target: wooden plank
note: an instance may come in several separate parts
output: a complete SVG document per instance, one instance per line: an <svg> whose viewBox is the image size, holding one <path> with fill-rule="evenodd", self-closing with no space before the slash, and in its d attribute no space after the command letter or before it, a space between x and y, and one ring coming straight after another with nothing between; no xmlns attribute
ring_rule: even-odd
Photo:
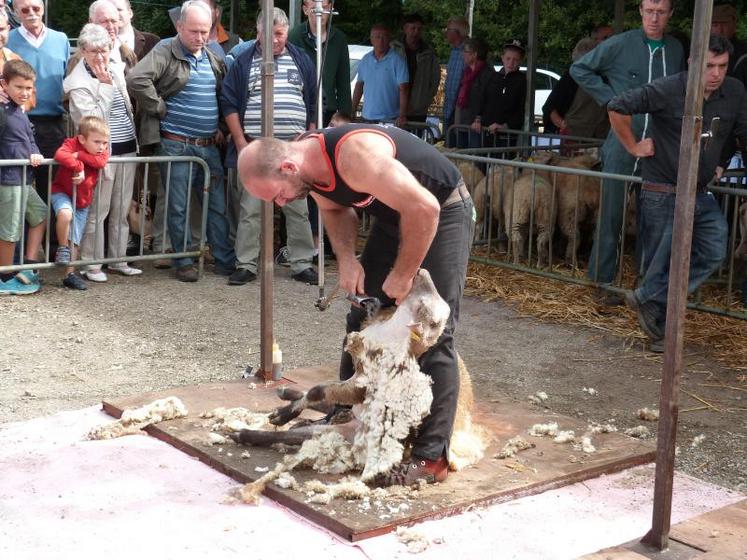
<svg viewBox="0 0 747 560"><path fill-rule="evenodd" d="M491 431L493 441L481 462L474 467L450 475L445 483L428 486L414 496L398 496L368 502L336 500L327 505L310 503L306 494L269 485L264 494L344 538L354 541L386 533L401 525L453 514L475 506L506 501L548 490L652 461L655 451L652 443L639 441L616 433L595 435L593 441L598 451L587 456L566 444L555 444L548 438L532 438L525 434L534 423L556 421L562 429L574 429L577 434L586 431L586 424L578 419L562 416L527 405L514 403L478 402L474 419ZM256 412L268 412L282 404L274 393L277 384L256 383L252 389L246 380L178 388L104 402L104 410L117 418L125 408L135 407L168 396L178 396L190 411L187 418L164 422L148 428L148 432L241 482L256 480L262 473L256 469L272 468L283 456L273 449L239 447L231 442L221 448L207 444L208 431L212 422L199 417L199 413L219 407L244 407ZM336 377L333 368L320 366L289 371L281 383L294 383L301 390ZM506 441L518 433L536 444L536 448L521 452L516 458L500 460L493 457ZM292 474L300 483L313 479L336 482L340 476L322 475L310 470L297 470ZM307 411L303 415L318 417L318 413ZM241 456L246 449L251 457Z"/></svg>
<svg viewBox="0 0 747 560"><path fill-rule="evenodd" d="M698 548L707 552L702 558L717 558L721 560L729 560L734 559L743 560L747 559L747 499L727 507L712 511L677 525L670 531L670 539Z"/></svg>

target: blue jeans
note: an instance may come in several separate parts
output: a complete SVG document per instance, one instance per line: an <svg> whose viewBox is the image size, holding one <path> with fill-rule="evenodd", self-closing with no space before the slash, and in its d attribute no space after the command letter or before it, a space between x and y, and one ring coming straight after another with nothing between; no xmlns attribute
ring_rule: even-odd
<svg viewBox="0 0 747 560"><path fill-rule="evenodd" d="M163 156L190 156L202 158L208 165L211 174L207 222L207 240L217 265L230 269L235 265L235 252L229 241L224 188L223 184L224 174L219 152L215 146L197 146L162 138L157 154ZM170 176L167 163L159 163L163 183L170 177L167 213L167 224L172 246L175 252L185 252L191 236L185 237L185 227L188 221L187 208L189 197L189 184L201 194L198 198L202 201L202 191L204 180L202 166L196 163L180 162L171 164ZM193 264L192 258L174 258L174 265L178 268Z"/></svg>
<svg viewBox="0 0 747 560"><path fill-rule="evenodd" d="M648 191L643 189L640 196L641 205L640 210L644 277L634 294L640 303L655 302L662 310L666 310L672 242L672 233L676 195ZM688 293L695 291L719 266L726 257L728 225L713 194L707 193L697 193L694 216L690 262Z"/></svg>

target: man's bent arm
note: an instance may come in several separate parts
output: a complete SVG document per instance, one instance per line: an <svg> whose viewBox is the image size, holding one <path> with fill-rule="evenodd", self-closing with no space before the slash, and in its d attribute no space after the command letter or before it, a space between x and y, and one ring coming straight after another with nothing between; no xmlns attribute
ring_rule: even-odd
<svg viewBox="0 0 747 560"><path fill-rule="evenodd" d="M322 214L323 222L339 265L339 281L340 287L344 292L363 294L364 290L362 270L355 253L359 222L357 214L353 208L340 206L319 195L312 193L312 197L317 202Z"/></svg>
<svg viewBox="0 0 747 560"><path fill-rule="evenodd" d="M394 158L393 146L385 137L374 133L360 133L351 137L339 146L338 171L345 181L353 190L370 194L387 206L398 212L400 217L400 247L393 267L384 285L384 291L398 302L408 294L413 280L425 257L435 236L440 214L440 206L435 196L419 183L404 165Z"/></svg>
<svg viewBox="0 0 747 560"><path fill-rule="evenodd" d="M648 138L638 142L635 137L632 130L632 116L612 111L608 111L609 118L611 127L627 152L635 157L648 157L654 155L653 141Z"/></svg>

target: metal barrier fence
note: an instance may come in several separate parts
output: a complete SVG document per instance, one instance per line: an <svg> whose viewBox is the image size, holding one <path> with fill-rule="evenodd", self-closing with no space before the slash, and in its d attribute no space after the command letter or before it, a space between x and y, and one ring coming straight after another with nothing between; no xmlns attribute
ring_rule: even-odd
<svg viewBox="0 0 747 560"><path fill-rule="evenodd" d="M605 139L590 138L511 129L501 129L491 132L487 127L482 127L479 133L474 131L470 125L454 124L449 127L444 136L446 145L457 148L468 153L475 153L474 149L482 149L479 153L483 155L489 155L505 153L513 154L517 152L526 156L531 150L544 149L558 149L569 152L601 147Z"/></svg>
<svg viewBox="0 0 747 560"><path fill-rule="evenodd" d="M72 261L69 266L77 268L112 263L146 261L192 257L198 259L198 273L201 277L203 273L209 196L211 177L209 167L203 159L191 156L151 156L147 157L111 157L108 164L140 164L144 166L143 188L138 201L141 208L146 208L150 192L148 167L153 164L166 164L166 174L161 177L162 191L165 198L162 232L163 238L167 236L167 216L168 202L171 191L171 171L174 164L189 163L188 193L192 193L194 165L202 167L203 176L200 238L196 249L177 252L161 252L145 254L144 237L140 236L138 255L133 255ZM24 219L20 225L20 240L16 251L20 256L20 263L8 266L0 266L0 273L16 272L33 269L47 269L56 267L54 255L50 255L51 238L56 232L52 231L53 213L50 202L53 175L51 168L46 188L47 197L46 234L43 247L44 261L32 264L25 262L25 250ZM0 160L0 167L16 166L23 168L23 187L27 187L26 178L26 170L30 165L30 160ZM186 202L184 232L184 247L190 247L191 231L189 225L190 203L191 196L186 196ZM120 189L112 189L119 192L121 198L117 201L126 216L132 202L131 197L125 200L120 182ZM54 159L43 159L40 165L52 168L58 164ZM146 212L141 211L139 227L141 232L145 230ZM89 211L98 213L99 198L95 197ZM22 217L25 217L27 200L24 200L21 207ZM103 170L99 174L97 189L101 189ZM97 223L96 229L91 233L98 238L99 228L104 226ZM73 206L76 207L77 186L73 192ZM119 180L124 181L124 175L119 173ZM118 229L116 234L123 235L122 231ZM36 185L37 193L41 186ZM69 244L72 251L72 239Z"/></svg>
<svg viewBox="0 0 747 560"><path fill-rule="evenodd" d="M642 180L638 177L604 173L572 163L556 154L534 154L535 161L510 160L473 155L474 150L444 153L459 166L472 193L477 214L475 245L485 247L485 256L472 256L474 261L517 270L562 281L593 286L621 294L625 289L623 275L627 238L635 238L635 193ZM738 282L744 281L738 273L741 263L736 252L739 237L740 201L747 200L744 170L726 173L721 185L714 185L709 188L719 199L729 226L728 256L721 268L707 283L724 289L723 305L708 305L702 302L700 290L688 307L747 320L747 313L734 307ZM623 233L620 237L616 278L611 285L594 282L587 277L588 270L580 264L577 253L580 246L589 246L600 227L600 211L604 190L600 188L602 179L621 180L627 192L623 208ZM566 244L565 260L566 270L555 266L557 241L556 230L563 234ZM592 224L585 239L580 227L586 220ZM543 156L545 161L557 156L560 160L557 166L541 163ZM592 276L598 278L598 268Z"/></svg>

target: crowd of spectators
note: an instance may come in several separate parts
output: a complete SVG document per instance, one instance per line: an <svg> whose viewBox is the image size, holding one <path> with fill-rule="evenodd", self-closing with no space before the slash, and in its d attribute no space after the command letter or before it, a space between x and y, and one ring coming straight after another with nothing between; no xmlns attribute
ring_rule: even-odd
<svg viewBox="0 0 747 560"><path fill-rule="evenodd" d="M244 41L221 26L221 7L213 0L190 0L169 11L177 35L163 39L133 27L134 15L129 0L95 0L89 7L89 21L79 33L78 50L71 58L68 37L44 25L44 0L0 0L0 71L7 60L24 59L35 71L35 90L22 107L33 127L35 151L52 159L66 137L66 114L74 131L85 117L100 117L109 128L109 156L197 156L208 163L210 188L206 233L217 274L226 276L230 285L241 285L256 279L259 249L259 200L253 199L238 181L235 171L235 153L261 134L261 52L264 44L271 45L276 64L274 135L285 140L317 127L317 104L321 104L322 126L328 126L334 117L345 123L360 111L363 122L383 122L401 126L425 122L441 81L441 66L432 46L423 39L424 20L415 13L407 16L395 37L386 25L374 24L369 31L373 50L362 58L352 93L347 38L333 22L333 2L323 0L321 14L316 14L314 0L303 0L304 22L292 29L283 10L275 9L272 37ZM602 152L604 171L628 175L637 172L637 163L609 131L606 104L617 94L686 68L682 44L664 32L672 12L671 0L640 0L641 27L615 36L610 26L600 25L575 45L572 68L564 74L543 108L545 132L606 139ZM200 237L202 167L180 162L148 166L111 162L102 171L81 230L80 256L83 261L108 260L108 265L86 264L75 287L85 286L82 277L95 282L107 282L107 271L133 277L143 272L126 262L130 205L140 203L146 183L153 206L153 252L192 252ZM442 122L444 134L455 124L462 126L444 138L448 147L510 146L516 137L501 131L524 128L527 80L520 68L527 50L520 39L506 40L499 53L501 66L494 67L486 41L469 37L466 18L450 17L443 31L450 48L446 68ZM283 207L286 242L279 262L289 266L292 278L304 283L316 283L315 259L320 245L314 202L296 201ZM589 269L591 278L603 284L615 278L625 189L614 181L604 181L600 224ZM728 73L747 81L747 47L735 39L737 11L729 4L715 6L712 29L735 44ZM193 282L198 276L191 257L181 256L155 262L156 268L174 268L177 280ZM47 166L40 166L34 179L41 204L48 204L53 182ZM320 32L323 46L323 91L316 99L316 37ZM648 133L644 116L633 117L633 133L644 139ZM27 252L15 261L31 262L43 256ZM15 275L5 274L0 279L0 292ZM8 102L8 94L0 91L0 101ZM49 234L56 230L53 216Z"/></svg>

